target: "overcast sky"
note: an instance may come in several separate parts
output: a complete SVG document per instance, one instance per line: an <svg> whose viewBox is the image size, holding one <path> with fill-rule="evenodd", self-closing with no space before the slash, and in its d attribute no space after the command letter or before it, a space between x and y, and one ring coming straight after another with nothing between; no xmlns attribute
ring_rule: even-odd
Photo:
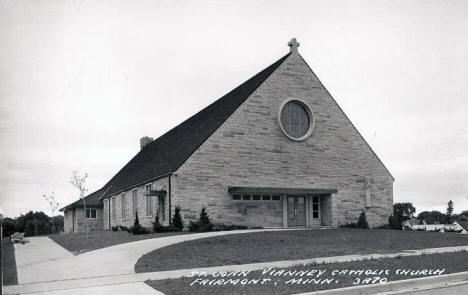
<svg viewBox="0 0 468 295"><path fill-rule="evenodd" d="M139 138L146 135L157 137L200 110L288 52L287 42L295 36L301 44L299 51L394 176L394 202L411 201L419 211L430 209L445 210L447 202L452 198L457 212L468 209L468 1L146 1L3 1L0 6L0 211L8 216L17 216L30 210L50 211L41 194L54 192L62 207L78 198L78 193L69 182L73 170L89 173L88 186L90 192L100 188L139 151Z"/></svg>

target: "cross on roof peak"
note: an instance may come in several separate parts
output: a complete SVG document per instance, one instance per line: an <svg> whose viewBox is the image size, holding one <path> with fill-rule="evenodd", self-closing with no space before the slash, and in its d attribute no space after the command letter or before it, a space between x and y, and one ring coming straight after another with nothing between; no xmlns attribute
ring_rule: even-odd
<svg viewBox="0 0 468 295"><path fill-rule="evenodd" d="M301 43L297 42L296 38L292 38L294 39L290 39L292 40L288 42L288 46L290 47L290 52L293 52L298 53L298 47L301 45L299 44Z"/></svg>

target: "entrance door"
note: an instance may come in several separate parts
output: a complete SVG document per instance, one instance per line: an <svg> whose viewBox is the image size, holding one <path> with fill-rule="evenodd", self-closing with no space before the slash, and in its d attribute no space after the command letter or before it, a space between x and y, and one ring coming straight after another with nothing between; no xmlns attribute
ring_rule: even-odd
<svg viewBox="0 0 468 295"><path fill-rule="evenodd" d="M306 215L305 196L289 196L287 197L288 215L288 226L305 226L306 224Z"/></svg>

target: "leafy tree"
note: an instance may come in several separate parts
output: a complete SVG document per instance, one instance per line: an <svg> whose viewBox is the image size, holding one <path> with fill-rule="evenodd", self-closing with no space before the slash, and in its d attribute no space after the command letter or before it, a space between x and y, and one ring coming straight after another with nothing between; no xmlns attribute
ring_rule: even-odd
<svg viewBox="0 0 468 295"><path fill-rule="evenodd" d="M448 203L446 211L447 223L452 223L452 216L454 209L454 205L451 199Z"/></svg>
<svg viewBox="0 0 468 295"><path fill-rule="evenodd" d="M176 205L174 213L172 220L172 223L174 227L180 231L182 231L183 227L183 222L182 218L181 213L180 214L181 209L178 205L177 207Z"/></svg>
<svg viewBox="0 0 468 295"><path fill-rule="evenodd" d="M412 203L411 203L405 202L407 203L395 203L393 207L393 214L389 219L389 226L394 229L402 229L402 225L404 221L412 218L416 210Z"/></svg>
<svg viewBox="0 0 468 295"><path fill-rule="evenodd" d="M16 219L14 219L6 217L3 221L2 225L3 229L3 235L4 237L8 237L18 231L17 228L17 224Z"/></svg>
<svg viewBox="0 0 468 295"><path fill-rule="evenodd" d="M393 214L389 216L388 221L388 227L392 229L399 229L394 217Z"/></svg>
<svg viewBox="0 0 468 295"><path fill-rule="evenodd" d="M458 220L463 221L468 221L468 211L463 211L460 215L459 213Z"/></svg>
<svg viewBox="0 0 468 295"><path fill-rule="evenodd" d="M417 217L417 218L421 220L425 220L427 224L445 223L446 218L445 214L442 213L438 211L424 211L420 213L419 213Z"/></svg>
<svg viewBox="0 0 468 295"><path fill-rule="evenodd" d="M43 212L36 212L30 211L25 215L21 215L16 218L16 231L20 232L24 232L26 237L27 236L46 235L51 233L52 229L50 222L50 217Z"/></svg>

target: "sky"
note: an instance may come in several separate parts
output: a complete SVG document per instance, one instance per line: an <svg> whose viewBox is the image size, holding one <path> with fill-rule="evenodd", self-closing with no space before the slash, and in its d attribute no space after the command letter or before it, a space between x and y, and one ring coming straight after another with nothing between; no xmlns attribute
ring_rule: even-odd
<svg viewBox="0 0 468 295"><path fill-rule="evenodd" d="M299 51L394 177L394 202L412 202L419 212L426 210L446 210L448 200L453 200L456 213L468 208L468 1L141 1L10 1L0 0L0 212L11 217L34 210L52 213L41 195L53 193L62 207L78 199L80 194L70 183L73 169L89 175L86 184L90 192L100 188L139 151L139 139L144 136L158 137L214 101L287 53L289 40L295 36L300 43Z"/></svg>

